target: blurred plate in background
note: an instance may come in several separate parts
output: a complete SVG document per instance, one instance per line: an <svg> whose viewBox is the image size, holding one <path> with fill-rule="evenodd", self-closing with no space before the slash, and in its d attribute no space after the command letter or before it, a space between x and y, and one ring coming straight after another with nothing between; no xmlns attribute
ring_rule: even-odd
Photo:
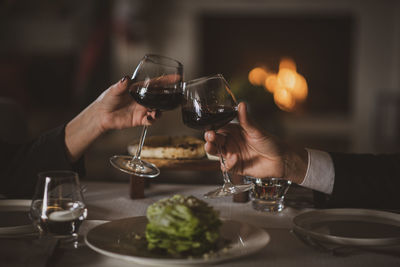
<svg viewBox="0 0 400 267"><path fill-rule="evenodd" d="M29 213L31 202L31 200L0 200L0 237L11 237L27 235L38 233L36 229L29 218Z"/></svg>
<svg viewBox="0 0 400 267"><path fill-rule="evenodd" d="M304 236L328 243L351 246L375 246L396 245L400 245L400 214L375 210L359 209L328 209L324 210L317 210L303 213L297 216L293 220L294 224L293 231Z"/></svg>

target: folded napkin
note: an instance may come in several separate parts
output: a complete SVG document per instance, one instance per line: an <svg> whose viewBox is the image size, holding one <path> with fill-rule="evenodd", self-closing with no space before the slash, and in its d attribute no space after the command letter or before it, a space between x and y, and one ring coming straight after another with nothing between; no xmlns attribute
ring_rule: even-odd
<svg viewBox="0 0 400 267"><path fill-rule="evenodd" d="M39 239L36 237L29 236L31 237L15 238L0 238L0 266L11 266L15 267L24 266L24 267L31 266L42 266L46 266L47 259L52 255L56 247L57 241L56 239L46 238Z"/></svg>
<svg viewBox="0 0 400 267"><path fill-rule="evenodd" d="M75 249L72 247L63 247L57 239L49 237L38 238L38 235L25 235L27 236L0 237L0 267L7 266L20 267L39 267L58 266L59 262L64 260L65 254L79 255L75 253L81 248ZM87 220L82 223L79 232L79 246L84 246L84 237L89 230L93 227L108 221L104 221L94 220L96 221Z"/></svg>

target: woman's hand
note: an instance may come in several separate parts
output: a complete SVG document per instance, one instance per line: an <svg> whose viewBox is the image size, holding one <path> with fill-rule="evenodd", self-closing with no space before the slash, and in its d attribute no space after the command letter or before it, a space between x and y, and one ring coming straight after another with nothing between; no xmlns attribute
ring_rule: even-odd
<svg viewBox="0 0 400 267"><path fill-rule="evenodd" d="M112 129L121 129L143 125L149 125L153 123L156 118L160 115L159 112L151 111L137 103L129 94L129 87L131 83L130 78L126 76L117 83L111 86L99 96L97 100L93 103L96 105L97 119L99 119L99 125L103 132Z"/></svg>
<svg viewBox="0 0 400 267"><path fill-rule="evenodd" d="M249 120L246 105L241 102L238 107L238 114L239 124L232 123L225 126L218 130L217 133L208 130L205 134L206 145L205 143L205 150L211 154L217 154L217 149L218 145L222 148L222 152L225 158L226 167L231 171L238 174L251 176L261 178L273 177L291 180L296 183L301 183L307 170L308 156L305 149L294 149L285 144L273 136L259 129Z"/></svg>
<svg viewBox="0 0 400 267"><path fill-rule="evenodd" d="M107 89L91 104L77 116L66 125L65 132L65 141L67 154L71 162L78 160L86 150L100 135L108 130L115 129L120 129L143 125L151 125L159 115L159 112L151 111L137 103L129 94L129 86L131 81L128 77L124 77L118 82Z"/></svg>

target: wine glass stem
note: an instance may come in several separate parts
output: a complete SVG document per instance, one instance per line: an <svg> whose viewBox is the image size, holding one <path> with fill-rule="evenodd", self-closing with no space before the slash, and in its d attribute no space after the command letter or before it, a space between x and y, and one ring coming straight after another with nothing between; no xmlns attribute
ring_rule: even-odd
<svg viewBox="0 0 400 267"><path fill-rule="evenodd" d="M140 160L141 152L144 142L147 132L148 126L144 125L146 126L143 126L143 127L140 139L136 153L135 158Z"/></svg>
<svg viewBox="0 0 400 267"><path fill-rule="evenodd" d="M223 167L222 174L223 172L224 185L232 185L229 174L228 174L225 162L225 160L222 153L222 149L220 145L221 144L217 144L218 153L219 155L220 161Z"/></svg>

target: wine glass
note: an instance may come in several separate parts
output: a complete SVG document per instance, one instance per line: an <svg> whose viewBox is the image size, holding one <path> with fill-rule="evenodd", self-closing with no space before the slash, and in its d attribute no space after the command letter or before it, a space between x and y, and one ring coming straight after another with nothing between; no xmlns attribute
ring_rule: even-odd
<svg viewBox="0 0 400 267"><path fill-rule="evenodd" d="M156 55L145 55L138 65L133 74L131 83L129 89L131 96L140 104L151 110L157 110L164 111L171 110L179 106L182 100L183 72L183 65L179 62L173 59L164 56ZM154 164L145 161L140 158L142 148L145 138L147 132L148 126L144 126L142 132L135 156L117 155L110 158L111 164L116 168L127 173L142 177L153 178L159 175L160 171Z"/></svg>
<svg viewBox="0 0 400 267"><path fill-rule="evenodd" d="M82 221L86 219L87 215L87 209L85 205L77 173L70 171L46 171L38 174L39 178L37 183L36 188L32 201L30 209L30 217L34 224L38 229L41 236L51 236L57 238L66 244L71 243L76 247L78 243L78 231Z"/></svg>
<svg viewBox="0 0 400 267"><path fill-rule="evenodd" d="M221 74L200 78L186 82L184 86L184 99L182 105L182 115L183 123L189 127L200 130L206 131L211 130L215 131L229 122L237 116L237 103L235 98L229 87L228 83ZM223 186L205 194L205 198L210 198L227 196L250 190L253 186L250 184L238 185L234 185L231 181L225 165L225 160L222 154L222 148L218 146L218 152L221 163L223 167L223 176L224 182Z"/></svg>

